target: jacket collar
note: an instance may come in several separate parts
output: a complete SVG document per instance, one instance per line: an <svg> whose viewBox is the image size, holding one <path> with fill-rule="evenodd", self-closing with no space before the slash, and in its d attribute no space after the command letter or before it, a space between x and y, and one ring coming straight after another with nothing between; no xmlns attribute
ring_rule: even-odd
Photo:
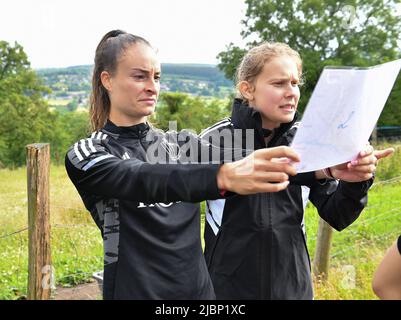
<svg viewBox="0 0 401 320"><path fill-rule="evenodd" d="M264 137L269 134L270 130L262 128L262 121L260 112L250 107L246 102L239 98L235 98L233 103L232 110L231 120L235 128L242 129L254 129L255 139L255 148L266 147ZM298 112L296 112L293 120L289 123L284 123L278 128L273 131L274 136L270 140L269 145L273 146L276 141L280 137L290 128L291 128L296 121L298 117Z"/></svg>
<svg viewBox="0 0 401 320"><path fill-rule="evenodd" d="M145 136L148 132L150 128L149 124L147 123L141 123L131 126L118 126L108 119L103 129L108 132L118 135L122 137L133 138L141 138Z"/></svg>

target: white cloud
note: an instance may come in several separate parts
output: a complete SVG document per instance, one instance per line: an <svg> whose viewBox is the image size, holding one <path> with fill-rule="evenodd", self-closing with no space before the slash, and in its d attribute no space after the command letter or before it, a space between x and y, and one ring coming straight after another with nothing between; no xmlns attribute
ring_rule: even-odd
<svg viewBox="0 0 401 320"><path fill-rule="evenodd" d="M23 46L34 68L66 66L92 63L96 45L107 31L118 28L144 37L159 49L159 55L162 62L203 63L217 63L216 56L229 42L242 43L240 32L242 28L240 21L244 18L245 10L244 0L138 0L131 1L119 0L108 1L67 0L9 0L2 4L2 18L0 22L0 39L12 42L16 41Z"/></svg>

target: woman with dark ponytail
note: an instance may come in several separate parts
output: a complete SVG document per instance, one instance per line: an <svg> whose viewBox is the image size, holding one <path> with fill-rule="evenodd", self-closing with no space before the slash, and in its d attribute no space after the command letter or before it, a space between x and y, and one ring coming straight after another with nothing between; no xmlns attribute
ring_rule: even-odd
<svg viewBox="0 0 401 320"><path fill-rule="evenodd" d="M69 176L76 187L84 203L100 230L104 241L104 270L103 299L214 299L215 295L202 252L200 233L199 201L207 199L219 199L232 193L247 194L262 192L275 192L285 189L288 184L288 175L296 175L294 167L287 162L278 162L273 159L285 157L293 161L299 160L296 154L288 147L282 147L260 150L236 162L221 164L189 162L182 161L183 153L179 152L185 141L178 139L175 132L161 133L150 127L147 118L154 112L160 88L160 64L153 48L146 39L115 29L104 36L97 47L93 75L90 114L93 132L90 136L75 143L67 152L65 165ZM201 147L209 150L210 146L204 142ZM154 152L154 145L165 147ZM191 138L191 134L187 131L187 137ZM178 141L172 145L171 140Z"/></svg>
<svg viewBox="0 0 401 320"><path fill-rule="evenodd" d="M90 104L90 109L91 123L93 131L100 130L105 125L110 111L110 101L107 90L102 84L101 75L103 71L107 70L111 73L115 71L118 62L117 59L117 53L120 52L127 47L136 43L140 43L151 48L150 42L141 37L132 35L120 30L114 30L107 33L102 39L98 45L96 52L94 70L92 80L92 90Z"/></svg>

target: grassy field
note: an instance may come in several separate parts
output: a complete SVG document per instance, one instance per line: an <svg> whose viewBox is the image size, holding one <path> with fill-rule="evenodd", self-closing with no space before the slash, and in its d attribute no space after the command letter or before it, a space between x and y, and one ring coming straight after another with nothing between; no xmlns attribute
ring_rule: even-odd
<svg viewBox="0 0 401 320"><path fill-rule="evenodd" d="M340 232L334 231L331 252L329 278L327 283L323 284L315 278L315 299L377 299L371 288L371 281L375 270L387 249L401 233L401 178L388 183L374 185L369 194L369 200L368 205L357 220L351 226ZM317 211L313 206L308 205L306 217L306 222L308 237L308 247L312 260L314 255L318 216Z"/></svg>
<svg viewBox="0 0 401 320"><path fill-rule="evenodd" d="M341 232L334 232L329 277L328 282L323 284L315 279L315 299L376 299L371 289L371 281L373 273L387 249L400 233L401 219L401 152L399 148L393 159L382 161L376 182L369 194L369 204L360 217L352 226ZM103 256L102 241L100 233L82 204L78 194L68 178L63 167L52 166L50 181L50 201L52 233L51 233L53 265L55 269L57 285L72 286L90 280L92 273L102 269ZM0 299L14 299L23 298L26 294L27 272L27 216L26 169L22 168L12 171L4 169L0 171L0 245L2 249L0 255ZM307 205L306 222L308 238L308 246L312 259L314 253L318 219L317 213L313 206Z"/></svg>
<svg viewBox="0 0 401 320"><path fill-rule="evenodd" d="M66 174L64 167L58 167L52 166L50 180L51 237L52 260L58 285L71 286L84 282L91 278L91 273L102 269L103 258L102 239L99 231L84 208L78 194ZM2 249L0 256L0 299L17 299L26 295L27 272L28 259L27 238L27 230L7 237L3 237L15 231L23 230L27 225L26 169L22 168L15 170L0 170L0 199L1 203L0 218L0 245Z"/></svg>

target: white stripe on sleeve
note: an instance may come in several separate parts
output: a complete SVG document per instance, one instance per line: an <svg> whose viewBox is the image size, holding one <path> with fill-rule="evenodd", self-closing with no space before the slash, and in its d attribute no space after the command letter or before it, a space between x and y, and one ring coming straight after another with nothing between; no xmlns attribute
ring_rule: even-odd
<svg viewBox="0 0 401 320"><path fill-rule="evenodd" d="M92 139L86 139L88 140L88 144L91 151L94 153L96 152L96 150L93 145Z"/></svg>
<svg viewBox="0 0 401 320"><path fill-rule="evenodd" d="M199 136L201 138L202 138L207 134L212 131L222 127L226 126L231 123L230 122L228 119L224 119L226 120L220 121L222 122L211 127L204 130Z"/></svg>
<svg viewBox="0 0 401 320"><path fill-rule="evenodd" d="M80 145L81 149L85 155L86 156L88 157L90 154L85 145L85 141L83 138L80 142Z"/></svg>
<svg viewBox="0 0 401 320"><path fill-rule="evenodd" d="M114 156L110 154L106 154L93 159L82 168L83 171L87 171L89 169L94 165L99 162L103 160Z"/></svg>
<svg viewBox="0 0 401 320"><path fill-rule="evenodd" d="M74 144L74 151L79 160L82 161L83 159L83 158L81 154L78 149L78 142Z"/></svg>

